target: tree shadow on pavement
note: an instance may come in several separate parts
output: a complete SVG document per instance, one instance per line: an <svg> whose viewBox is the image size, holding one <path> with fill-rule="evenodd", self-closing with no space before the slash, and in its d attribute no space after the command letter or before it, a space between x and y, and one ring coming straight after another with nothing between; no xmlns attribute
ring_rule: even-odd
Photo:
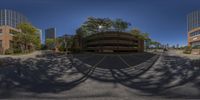
<svg viewBox="0 0 200 100"><path fill-rule="evenodd" d="M186 58L182 58L177 56L166 56L162 59L162 63L159 64L154 66L154 67L142 75L136 78L130 80L124 81L120 81L121 84L130 88L136 89L144 93L148 93L144 95L161 96L163 96L169 98L200 98L200 92L199 85L196 86L191 88L197 88L199 89L196 96L192 95L191 95L175 93L169 93L170 89L176 88L184 85L190 82L194 82L199 75L200 67L199 61L194 61ZM116 80L120 80L121 79L117 76L121 76L118 73L114 72L113 73L115 74L115 78Z"/></svg>
<svg viewBox="0 0 200 100"><path fill-rule="evenodd" d="M169 98L200 98L200 77L199 73L200 69L200 60L192 60L185 58L174 56L164 55L160 57L160 59L158 55L151 55L145 54L146 58L142 60L143 56L138 55L138 57L142 57L135 62L139 65L134 64L133 59L136 60L135 57L124 55L120 56L123 58L116 58L114 64L116 66L111 70L112 64L105 64L110 62L101 60L106 58L106 56L98 55L72 55L58 54L46 53L38 56L36 58L22 59L4 58L0 59L0 99L5 98L9 98L14 96L21 92L46 93L57 93L75 88L89 78L99 81L104 82L117 83L129 88L130 89L135 89L141 92L137 95L158 96L163 96ZM172 93L170 90L187 84L188 83L193 83L192 86L198 90L197 95L189 95ZM126 63L127 67L122 68L115 67L121 63ZM120 59L125 59L123 61L116 61ZM158 59L159 63L155 63ZM139 61L144 63L138 63ZM107 68L105 66L111 66ZM135 66L128 66L129 65L133 65Z"/></svg>
<svg viewBox="0 0 200 100"><path fill-rule="evenodd" d="M21 59L5 58L0 59L1 62L0 67L0 98L8 98L18 93L18 91L26 92L41 93L57 93L65 90L69 90L75 87L86 80L91 73L92 69L87 71L88 74L84 75L78 72L73 66L68 56L67 55L55 54L44 54L44 55L34 58L24 59L26 60Z"/></svg>
<svg viewBox="0 0 200 100"><path fill-rule="evenodd" d="M135 89L141 92L139 93L142 93L137 95L158 96L163 96L167 98L200 98L200 80L200 72L199 74L200 68L200 60L190 60L190 59L177 56L173 56L165 54L163 54L159 59L159 63L154 64L154 61L157 61L156 57L140 65L132 66L134 67L119 68L115 67L114 69L98 66L94 71L89 77L98 81L105 82L118 83L129 88ZM193 83L192 87L198 89L196 95L172 93L169 93L169 91L187 84L189 83ZM125 59L129 59L130 62L132 58L132 56L130 59L127 55ZM118 65L119 61L112 65ZM81 69L87 69L86 65L85 67ZM96 60L92 57L95 62ZM83 62L84 64L84 60L82 60ZM98 65L102 65L104 64L100 64ZM79 70L80 72L83 70ZM137 58L140 60L142 59Z"/></svg>
<svg viewBox="0 0 200 100"><path fill-rule="evenodd" d="M148 56L146 59L141 59L139 58L144 58L143 56L147 56L147 55L146 53L145 55L139 54L133 54L135 55L131 54L113 55L105 54L107 55L100 55L102 56L97 55L89 56L87 58L83 56L75 57L76 58L83 64L87 65L89 66L75 66L81 73L86 74L88 74L83 71L92 68L90 67L96 64L94 63L98 63L95 68L93 72L89 77L96 80L106 82L116 82L120 81L129 80L143 74L144 73L148 70L150 69L157 59L158 59L159 55L156 55L148 54ZM115 71L116 73L120 75L117 76L121 78L120 79L116 79L115 77ZM123 57L125 60L126 61L122 61L119 56ZM99 62L104 56L106 58L100 62ZM131 56L137 56L137 59L134 57ZM134 66L129 66L129 64L132 65L136 65ZM89 59L90 63L87 62ZM133 62L134 60L135 62L135 63ZM138 63L139 62L141 63Z"/></svg>

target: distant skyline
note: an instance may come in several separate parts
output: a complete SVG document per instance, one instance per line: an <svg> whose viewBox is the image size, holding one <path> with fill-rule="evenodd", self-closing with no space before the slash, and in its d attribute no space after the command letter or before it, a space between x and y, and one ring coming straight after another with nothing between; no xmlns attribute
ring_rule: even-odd
<svg viewBox="0 0 200 100"><path fill-rule="evenodd" d="M169 43L170 45L174 44L187 45L187 14L191 13L192 11L199 10L200 6L200 1L198 0L139 0L1 0L0 9L10 9L15 10L22 13L27 17L32 24L39 28L43 30L43 38L44 36L44 30L51 27L55 27L57 31L57 37L65 34L75 34L76 29L81 26L82 23L90 16L115 19L117 18L121 18L131 23L133 25L129 28L139 28L143 32L149 33L150 37L155 40L165 44Z"/></svg>

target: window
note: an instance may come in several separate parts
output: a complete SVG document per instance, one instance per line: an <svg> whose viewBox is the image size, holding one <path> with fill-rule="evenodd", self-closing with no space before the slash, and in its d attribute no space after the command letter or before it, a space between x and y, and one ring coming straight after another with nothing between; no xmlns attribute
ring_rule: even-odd
<svg viewBox="0 0 200 100"><path fill-rule="evenodd" d="M0 34L4 33L3 32L2 28L1 30L0 28Z"/></svg>
<svg viewBox="0 0 200 100"><path fill-rule="evenodd" d="M14 34L18 32L17 31L10 29L9 32L10 34Z"/></svg>
<svg viewBox="0 0 200 100"><path fill-rule="evenodd" d="M198 31L190 33L191 38L193 36L195 36L200 35L200 31Z"/></svg>
<svg viewBox="0 0 200 100"><path fill-rule="evenodd" d="M193 48L195 46L200 46L200 42L194 42L191 44Z"/></svg>

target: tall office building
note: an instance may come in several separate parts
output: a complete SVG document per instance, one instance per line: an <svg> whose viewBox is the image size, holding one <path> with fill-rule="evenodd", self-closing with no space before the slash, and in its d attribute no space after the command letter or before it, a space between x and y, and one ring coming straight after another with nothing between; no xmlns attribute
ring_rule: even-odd
<svg viewBox="0 0 200 100"><path fill-rule="evenodd" d="M200 46L200 11L195 11L191 13L189 14L188 14L187 18L187 22L188 36L188 45L193 47L196 46Z"/></svg>
<svg viewBox="0 0 200 100"><path fill-rule="evenodd" d="M42 43L42 30L37 28L38 33L39 35L41 45Z"/></svg>
<svg viewBox="0 0 200 100"><path fill-rule="evenodd" d="M56 28L49 28L45 30L45 44L47 45L46 42L47 44L47 39L56 39ZM56 47L56 43L54 43L52 44L47 46L47 48L50 49L55 49Z"/></svg>
<svg viewBox="0 0 200 100"><path fill-rule="evenodd" d="M25 22L28 22L26 17L20 13L15 11L6 9L2 9L2 11L0 8L0 51L4 51L9 48L12 47L13 43L13 35L15 32L19 32L21 31L16 28L18 24Z"/></svg>
<svg viewBox="0 0 200 100"><path fill-rule="evenodd" d="M46 40L47 39L55 39L56 37L56 28L49 28L45 30L45 42Z"/></svg>

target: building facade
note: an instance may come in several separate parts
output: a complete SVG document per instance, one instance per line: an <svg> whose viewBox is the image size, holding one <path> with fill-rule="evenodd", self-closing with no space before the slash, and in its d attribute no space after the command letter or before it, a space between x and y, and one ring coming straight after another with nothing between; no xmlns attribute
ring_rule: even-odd
<svg viewBox="0 0 200 100"><path fill-rule="evenodd" d="M56 43L54 43L50 45L47 44L47 39L54 39L55 41L56 37L56 28L49 28L45 30L45 45L46 45L48 49L58 49L56 47Z"/></svg>
<svg viewBox="0 0 200 100"><path fill-rule="evenodd" d="M83 44L85 51L92 52L108 53L121 52L143 52L144 50L144 41L139 39L131 34L130 33L122 32L116 32L112 31L114 32L102 32L94 34L89 36L84 39L84 44Z"/></svg>
<svg viewBox="0 0 200 100"><path fill-rule="evenodd" d="M188 13L187 19L187 23L188 37L188 45L192 47L199 46L200 46L200 11L195 11L193 12L189 14Z"/></svg>
<svg viewBox="0 0 200 100"><path fill-rule="evenodd" d="M15 32L19 32L21 31L17 29L17 25L21 23L28 22L26 17L20 13L12 10L3 9L1 10L0 11L0 51L1 53L5 51L7 49L11 48L13 44L13 36Z"/></svg>
<svg viewBox="0 0 200 100"><path fill-rule="evenodd" d="M36 27L37 31L37 35L38 33L40 40L41 45L42 43L42 30L37 28Z"/></svg>
<svg viewBox="0 0 200 100"><path fill-rule="evenodd" d="M56 28L49 28L45 30L45 42L46 40L47 39L56 39Z"/></svg>
<svg viewBox="0 0 200 100"><path fill-rule="evenodd" d="M23 15L20 13L13 10L3 9L1 10L0 11L0 26L9 26L15 28L17 27L17 25L23 22L28 22L27 18Z"/></svg>

